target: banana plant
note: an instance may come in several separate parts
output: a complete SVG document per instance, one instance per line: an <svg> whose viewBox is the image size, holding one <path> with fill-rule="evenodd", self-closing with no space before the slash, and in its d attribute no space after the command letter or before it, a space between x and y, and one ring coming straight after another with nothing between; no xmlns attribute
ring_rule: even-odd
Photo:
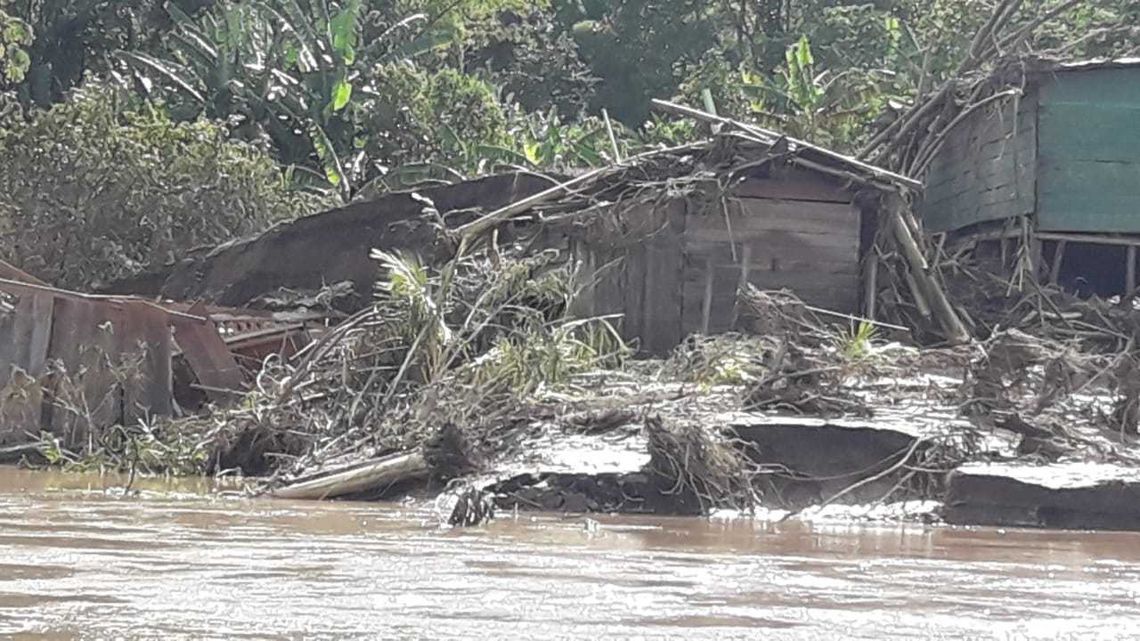
<svg viewBox="0 0 1140 641"><path fill-rule="evenodd" d="M746 71L742 73L742 91L750 100L750 112L764 122L788 134L840 147L848 146L863 120L872 112L883 96L883 91L873 74L851 70L838 73L817 70L810 42L806 36L787 48L784 65L776 75L768 77Z"/></svg>
<svg viewBox="0 0 1140 641"><path fill-rule="evenodd" d="M237 122L239 127L252 127L251 135L268 135L284 163L318 168L321 178L347 199L368 169L356 142L359 134L352 113L353 103L363 88L358 86L363 67L416 51L417 38L413 34L379 53L376 42L369 43L368 52L379 57L361 60L361 24L363 8L362 0L260 0L253 2L222 2L197 18L184 14L171 4L166 7L177 26L169 39L167 55L159 56L136 51L118 53L134 74L158 81L161 90L178 96L209 117ZM409 28L426 17L417 13L393 24L382 36L408 35Z"/></svg>

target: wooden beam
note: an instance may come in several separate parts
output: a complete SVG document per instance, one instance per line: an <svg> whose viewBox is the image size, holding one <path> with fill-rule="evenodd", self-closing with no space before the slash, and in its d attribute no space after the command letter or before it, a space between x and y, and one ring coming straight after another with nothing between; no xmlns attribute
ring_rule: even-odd
<svg viewBox="0 0 1140 641"><path fill-rule="evenodd" d="M749 283L749 275L751 259L752 245L748 242L744 242L743 245L740 260L740 280L739 287L742 288Z"/></svg>
<svg viewBox="0 0 1140 641"><path fill-rule="evenodd" d="M1079 243L1085 243L1111 245L1118 246L1140 246L1140 236L1110 236L1090 234L1072 233L1044 232L1038 232L1037 237L1043 240L1054 240L1059 241L1064 240Z"/></svg>

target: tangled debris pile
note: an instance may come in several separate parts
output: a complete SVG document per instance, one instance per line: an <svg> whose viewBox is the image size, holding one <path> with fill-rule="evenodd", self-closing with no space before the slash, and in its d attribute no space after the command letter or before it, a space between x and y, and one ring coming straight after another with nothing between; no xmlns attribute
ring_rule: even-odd
<svg viewBox="0 0 1140 641"><path fill-rule="evenodd" d="M273 473L261 483L262 490L287 498L386 497L427 482L442 490L451 479L466 479L453 494L452 514L462 523L472 514L489 514L487 490L502 507L704 513L716 508L789 507L939 497L949 471L970 460L1132 460L1129 443L1092 419L1088 406L1106 403L1112 358L1051 349L1048 341L1011 329L975 345L921 349L881 340L894 326L831 320L785 291L764 292L748 285L739 294L741 334L690 338L666 360L635 360L605 319L568 320L574 270L550 254L526 257L490 246L439 272L394 255L377 255L388 274L376 304L327 334L291 363L267 362L259 391L242 407L209 417L221 448L242 452L247 473ZM794 416L813 417L837 444L855 433L881 431L855 468L827 471L828 448L819 445ZM597 466L609 446L635 455L607 469ZM799 465L786 444L798 438L811 453L812 463ZM560 448L569 453L569 463L554 461ZM767 433L756 432L756 419L762 419ZM216 461L234 461L234 454L221 454Z"/></svg>
<svg viewBox="0 0 1140 641"><path fill-rule="evenodd" d="M217 457L220 464L240 467L248 473L275 472L265 487L302 483L321 477L351 461L372 460L435 443L415 468L415 474L447 479L466 472L488 450L498 450L534 408L522 403L542 387L557 384L573 374L623 359L626 349L604 319L570 320L566 312L574 281L572 274L551 252L528 255L505 255L493 246L436 270L404 255L375 253L386 275L376 303L330 331L291 363L269 362L259 381L259 391L243 409L212 417L229 442L240 445ZM285 451L258 451L251 443L271 445L282 442L271 435L283 433L292 435ZM327 495L355 494L333 488ZM280 458L269 466L268 455Z"/></svg>

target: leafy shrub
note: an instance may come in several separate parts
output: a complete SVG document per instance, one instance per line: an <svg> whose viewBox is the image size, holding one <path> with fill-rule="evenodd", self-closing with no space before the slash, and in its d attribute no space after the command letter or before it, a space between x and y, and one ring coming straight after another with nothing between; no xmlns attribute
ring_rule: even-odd
<svg viewBox="0 0 1140 641"><path fill-rule="evenodd" d="M478 160L480 147L508 144L507 117L491 87L476 77L465 75L451 68L431 73L404 63L377 66L371 79L376 93L364 101L366 118L363 129L371 133L362 142L371 157L389 167L415 162L441 162L465 168Z"/></svg>
<svg viewBox="0 0 1140 641"><path fill-rule="evenodd" d="M250 145L229 141L223 128L205 121L175 125L165 114L151 107L121 106L122 96L97 85L77 92L69 101L8 123L0 133L0 152L5 160L0 170L0 255L46 280L65 287L84 288L177 260L195 247L215 244L305 211L306 202L288 190L284 175L268 156Z"/></svg>

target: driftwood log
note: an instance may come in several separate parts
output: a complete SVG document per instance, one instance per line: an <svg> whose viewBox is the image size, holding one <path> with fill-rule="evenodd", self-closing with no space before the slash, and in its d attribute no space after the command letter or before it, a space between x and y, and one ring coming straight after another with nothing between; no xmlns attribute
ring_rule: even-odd
<svg viewBox="0 0 1140 641"><path fill-rule="evenodd" d="M270 491L270 495L278 498L319 500L380 490L402 482L425 479L430 475L430 467L421 448L410 452L395 454L370 460L315 477L310 477Z"/></svg>

